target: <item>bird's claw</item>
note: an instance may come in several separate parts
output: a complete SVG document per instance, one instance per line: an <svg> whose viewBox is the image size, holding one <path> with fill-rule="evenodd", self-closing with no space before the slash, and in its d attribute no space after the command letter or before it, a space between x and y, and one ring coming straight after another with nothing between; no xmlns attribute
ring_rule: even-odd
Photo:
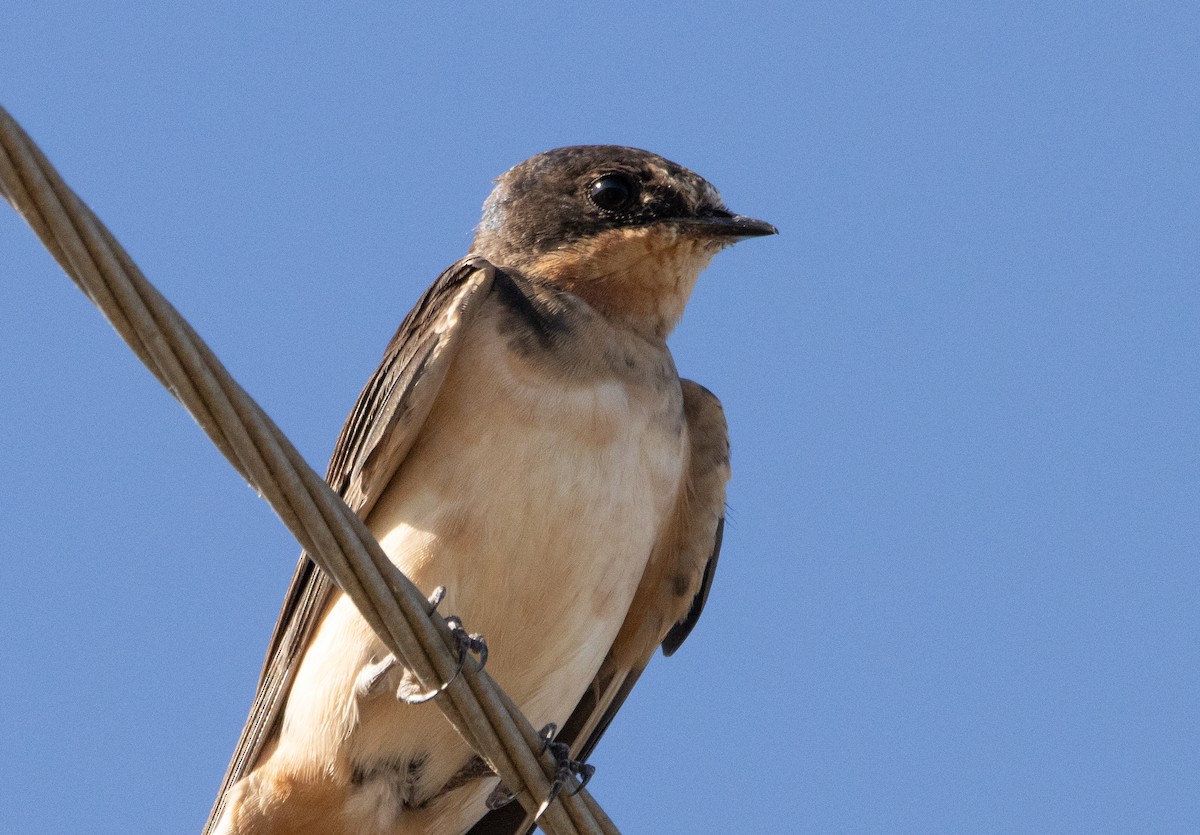
<svg viewBox="0 0 1200 835"><path fill-rule="evenodd" d="M437 586L433 591L428 598L429 607L428 614L432 615L446 596L446 586Z"/></svg>
<svg viewBox="0 0 1200 835"><path fill-rule="evenodd" d="M515 795L501 783L494 788L485 801L487 808L492 811L502 808L510 803L515 799Z"/></svg>
<svg viewBox="0 0 1200 835"><path fill-rule="evenodd" d="M461 672L467 654L474 654L478 656L478 667L481 671L486 665L488 657L488 648L485 638L479 633L468 634L463 625L460 618L455 614L446 618L447 625L454 636L459 653L458 672Z"/></svg>
<svg viewBox="0 0 1200 835"><path fill-rule="evenodd" d="M482 670L487 663L488 651L485 639L479 634L468 634L457 614L446 617L446 623L454 639L458 654L458 661L454 675L435 690L422 692L416 690L420 685L410 671L406 671L397 692L397 698L406 703L414 705L427 702L444 692L460 675L469 654L478 655L478 669ZM445 597L445 587L439 585L429 597L430 615L434 612Z"/></svg>
<svg viewBox="0 0 1200 835"><path fill-rule="evenodd" d="M396 690L396 698L409 704L420 704L431 700L449 687L461 672L470 653L479 657L479 670L487 663L488 652L486 642L481 635L467 633L459 617L451 615L445 619L454 639L458 654L458 663L454 674L450 679L435 690L423 692L421 683L410 670L404 670ZM377 693L388 674L400 665L397 658L391 654L363 668L355 681L355 693L360 697L367 697ZM445 587L439 585L430 596L428 613L433 614L445 597Z"/></svg>
<svg viewBox="0 0 1200 835"><path fill-rule="evenodd" d="M585 788L596 771L596 767L591 764L574 761L574 765L576 766L575 773L579 780L578 784L570 793L572 797L577 794Z"/></svg>
<svg viewBox="0 0 1200 835"><path fill-rule="evenodd" d="M551 782L549 793L538 809L535 818L539 817L560 793L572 775L579 780L578 785L569 793L573 796L583 789L594 775L596 769L593 765L570 759L569 746L565 743L553 741L558 729L553 722L543 727L539 733L543 743L539 753L543 753L549 750L556 760L555 775ZM486 801L487 808L492 811L506 806L515 799L515 795L500 783L489 795Z"/></svg>
<svg viewBox="0 0 1200 835"><path fill-rule="evenodd" d="M556 768L554 778L552 779L548 795L539 808L539 816L560 793L571 776L575 776L579 782L571 793L572 797L584 788L595 773L595 766L571 759L569 747L566 743L553 741L558 730L556 724L550 723L541 729L539 735L543 740L542 752L549 750L556 760Z"/></svg>

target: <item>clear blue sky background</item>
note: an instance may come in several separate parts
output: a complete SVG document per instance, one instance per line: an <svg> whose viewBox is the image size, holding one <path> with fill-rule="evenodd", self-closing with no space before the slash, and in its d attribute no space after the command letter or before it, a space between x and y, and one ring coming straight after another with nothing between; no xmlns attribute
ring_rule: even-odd
<svg viewBox="0 0 1200 835"><path fill-rule="evenodd" d="M1194 3L758 3L454 4L398 12L391 3L341 11L311 3L268 14L245 4L12 3L0 29L0 99L320 471L348 409L401 317L439 270L464 254L491 178L535 152L563 144L613 142L651 148L708 176L734 209L776 222L782 233L718 256L672 341L680 369L722 396L732 426L735 469L724 557L704 619L678 656L656 661L596 755L595 794L626 832L1200 831L1200 244L1200 13ZM23 223L0 211L0 752L0 832L195 832L201 825L240 728L297 548L283 528L55 266Z"/></svg>

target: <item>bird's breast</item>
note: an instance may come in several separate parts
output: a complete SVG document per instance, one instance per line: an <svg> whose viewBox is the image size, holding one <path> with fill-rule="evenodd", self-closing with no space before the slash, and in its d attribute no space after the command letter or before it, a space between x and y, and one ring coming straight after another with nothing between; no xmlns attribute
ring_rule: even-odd
<svg viewBox="0 0 1200 835"><path fill-rule="evenodd" d="M596 314L576 312L551 341L516 340L509 311L498 305L483 313L464 343L415 446L368 520L388 555L426 592L441 584L448 589L442 611L461 615L469 630L483 632L491 650L490 672L537 721L564 721L607 652L625 616L658 533L677 496L682 479L686 442L678 378L666 350L610 327Z"/></svg>

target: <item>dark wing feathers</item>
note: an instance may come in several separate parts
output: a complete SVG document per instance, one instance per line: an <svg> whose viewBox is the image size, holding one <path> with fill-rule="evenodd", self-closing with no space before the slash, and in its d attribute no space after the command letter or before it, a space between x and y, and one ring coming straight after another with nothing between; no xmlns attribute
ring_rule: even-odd
<svg viewBox="0 0 1200 835"><path fill-rule="evenodd" d="M662 642L663 655L669 657L674 654L688 636L698 621L708 597L716 570L723 537L724 517L722 516L718 521L711 555L704 568L700 589L695 596L685 618L674 624Z"/></svg>
<svg viewBox="0 0 1200 835"><path fill-rule="evenodd" d="M468 258L448 268L423 295L402 323L387 348L382 361L362 391L335 444L326 479L354 512L364 519L405 457L430 409L463 335L490 291L496 270L481 258ZM299 659L335 587L330 578L302 553L269 645L254 703L204 830L208 834L218 820L230 788L254 767L261 752L276 731Z"/></svg>

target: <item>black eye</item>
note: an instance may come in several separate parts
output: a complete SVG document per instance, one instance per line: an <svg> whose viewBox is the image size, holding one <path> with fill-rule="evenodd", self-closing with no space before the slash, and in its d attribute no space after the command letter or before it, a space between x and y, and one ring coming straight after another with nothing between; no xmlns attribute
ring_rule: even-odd
<svg viewBox="0 0 1200 835"><path fill-rule="evenodd" d="M598 178L591 183L588 189L588 196L592 203L602 210L610 212L619 212L629 209L636 201L638 194L638 185L632 177L623 173L609 173Z"/></svg>

